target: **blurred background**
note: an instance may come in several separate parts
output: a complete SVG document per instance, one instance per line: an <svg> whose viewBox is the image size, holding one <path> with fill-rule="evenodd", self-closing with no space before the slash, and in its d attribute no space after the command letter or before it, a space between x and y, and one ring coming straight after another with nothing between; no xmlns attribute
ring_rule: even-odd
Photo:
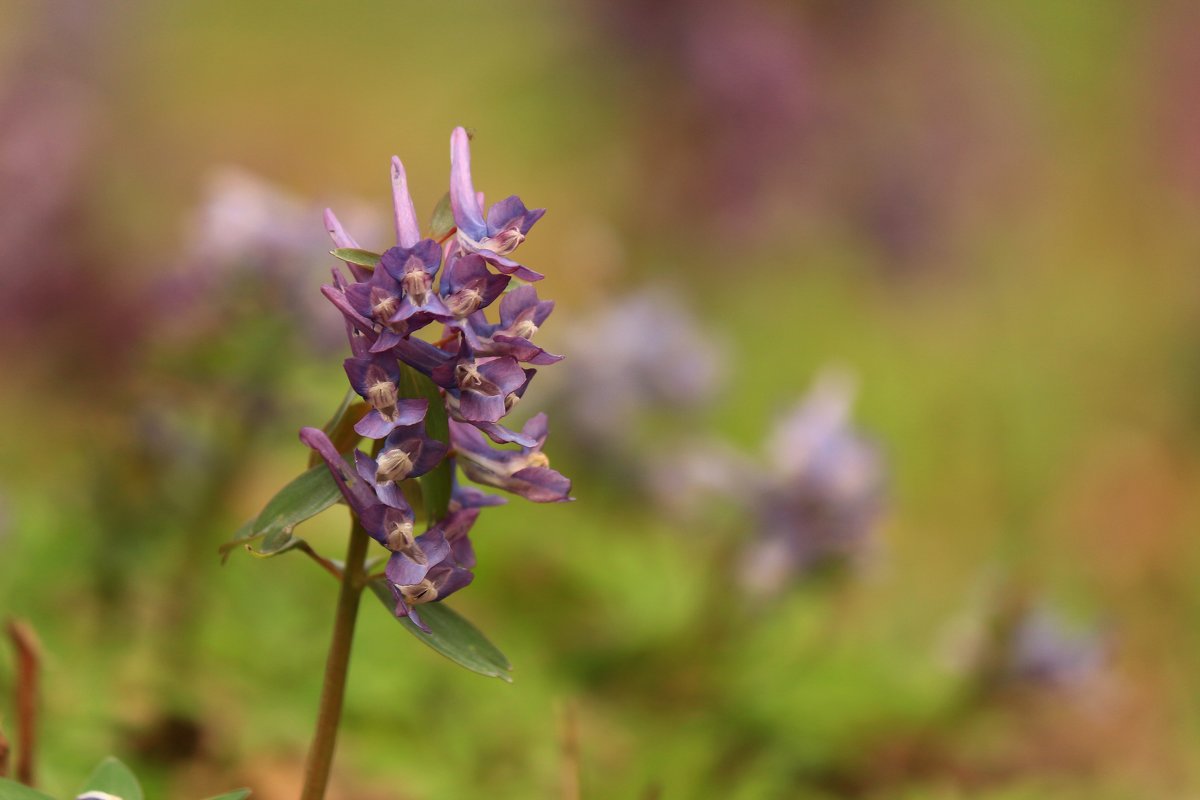
<svg viewBox="0 0 1200 800"><path fill-rule="evenodd" d="M325 422L345 392L342 326L318 294L332 264L319 212L331 205L365 248L390 245L388 158L403 158L418 208L427 216L447 188L450 129L472 130L476 187L550 209L521 251L558 305L538 341L569 358L536 379L520 410L551 412L550 459L575 481L575 504L491 508L476 527L477 580L449 603L481 627L516 665L512 686L464 672L423 647L368 599L361 616L332 796L344 798L1177 798L1200 792L1200 545L1200 304L1195 270L1200 250L1200 11L1194 3L707 0L472 3L0 0L0 612L28 619L44 645L40 778L47 791L68 793L102 755L115 751L145 774L150 796L187 798L247 784L263 799L294 797L315 712L336 586L302 557L217 559L217 546L308 461L296 430ZM346 512L334 509L300 529L319 551L341 558ZM0 659L0 725L10 726L11 659Z"/></svg>

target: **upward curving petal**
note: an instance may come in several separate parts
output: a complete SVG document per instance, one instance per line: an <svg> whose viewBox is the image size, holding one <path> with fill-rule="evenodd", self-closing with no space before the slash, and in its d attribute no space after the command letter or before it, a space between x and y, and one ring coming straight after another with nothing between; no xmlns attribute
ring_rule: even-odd
<svg viewBox="0 0 1200 800"><path fill-rule="evenodd" d="M399 246L407 248L413 247L421 239L418 220L407 185L406 174L402 163L398 157L393 156L391 163L391 173L397 242Z"/></svg>
<svg viewBox="0 0 1200 800"><path fill-rule="evenodd" d="M473 186L470 168L469 136L463 127L455 127L451 137L451 182L450 189L451 205L456 224L461 233L478 242L487 236L487 229L481 208Z"/></svg>

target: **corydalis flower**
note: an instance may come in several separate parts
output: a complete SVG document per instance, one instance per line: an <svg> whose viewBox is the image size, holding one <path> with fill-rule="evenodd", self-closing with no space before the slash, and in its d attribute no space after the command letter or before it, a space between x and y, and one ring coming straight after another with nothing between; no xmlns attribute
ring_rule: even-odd
<svg viewBox="0 0 1200 800"><path fill-rule="evenodd" d="M474 576L469 570L454 563L453 550L445 540L440 531L432 531L418 538L417 543L421 553L421 563L404 553L396 553L389 559L385 572L397 604L395 611L397 616L409 616L420 626L425 627L412 607L440 600L470 584Z"/></svg>
<svg viewBox="0 0 1200 800"><path fill-rule="evenodd" d="M482 312L473 314L462 329L466 340L477 355L508 356L521 362L542 365L549 365L562 360L563 356L552 354L529 341L548 317L554 307L553 301L539 301L535 287L521 285L504 296L500 303L500 323L488 323Z"/></svg>
<svg viewBox="0 0 1200 800"><path fill-rule="evenodd" d="M394 482L426 474L441 461L448 451L447 444L426 436L423 421L412 425L397 427L388 435L378 456L375 460L376 467L375 482L379 483L390 481Z"/></svg>
<svg viewBox="0 0 1200 800"><path fill-rule="evenodd" d="M395 345L394 352L407 364L428 376L445 390L444 400L451 419L470 423L485 433L496 443L517 443L531 447L534 441L493 421L510 411L524 393L537 370L521 369L512 358L488 358L476 360L465 339L461 344L456 356L419 339L403 339Z"/></svg>
<svg viewBox="0 0 1200 800"><path fill-rule="evenodd" d="M398 616L410 615L418 626L425 626L412 607L443 599L471 582L475 578L469 570L475 566L476 560L474 550L468 535L480 512L479 507L451 509L444 519L402 548L394 548L384 572L390 582Z"/></svg>
<svg viewBox="0 0 1200 800"><path fill-rule="evenodd" d="M484 259L480 255L455 252L447 258L441 287L444 305L453 316L460 318L467 317L492 304L504 291L511 279L509 275L496 275L488 270Z"/></svg>
<svg viewBox="0 0 1200 800"><path fill-rule="evenodd" d="M431 376L435 383L444 388L456 391L458 399L457 415L467 422L496 422L510 410L519 396L517 392L523 388L530 377L512 357L476 358L464 340L457 358L441 365L432 371Z"/></svg>
<svg viewBox="0 0 1200 800"><path fill-rule="evenodd" d="M561 502L569 499L570 481L549 466L549 459L541 450L548 433L546 414L538 414L527 422L522 430L523 436L533 441L532 446L523 446L518 450L501 450L491 447L475 427L451 421L450 426L451 440L458 453L464 473L474 481L515 493L535 502Z"/></svg>
<svg viewBox="0 0 1200 800"><path fill-rule="evenodd" d="M356 470L352 470L323 431L311 427L302 429L300 436L302 442L318 453L326 465L347 504L371 537L389 549L395 551L411 547L414 514L399 488L390 482L377 485L367 464L374 466L374 462L359 451L355 451Z"/></svg>
<svg viewBox="0 0 1200 800"><path fill-rule="evenodd" d="M781 423L772 436L772 471L758 485L754 506L758 517L756 538L744 555L741 572L742 583L755 594L770 594L782 589L788 580L829 562L849 559L860 553L880 513L883 477L882 462L877 449L854 430L849 419L854 389L848 376L830 371L821 376L807 398Z"/></svg>
<svg viewBox="0 0 1200 800"><path fill-rule="evenodd" d="M400 371L395 358L377 355L345 359L344 367L352 387L372 408L354 427L356 432L365 437L373 439L382 439L399 426L410 426L423 421L428 407L428 400L399 398Z"/></svg>
<svg viewBox="0 0 1200 800"><path fill-rule="evenodd" d="M402 288L402 299L390 322L406 320L418 313L425 313L431 319L435 317L444 318L451 315L433 289L433 280L441 264L441 249L433 239L425 239L410 247L393 247L383 253L380 265Z"/></svg>
<svg viewBox="0 0 1200 800"><path fill-rule="evenodd" d="M545 209L528 210L517 196L511 196L493 205L484 218L481 196L474 191L470 167L469 137L465 129L458 127L453 131L451 139L451 181L450 192L451 206L457 229L457 241L464 251L478 254L500 271L527 281L541 280L543 275L507 258L524 240L530 229L545 214Z"/></svg>

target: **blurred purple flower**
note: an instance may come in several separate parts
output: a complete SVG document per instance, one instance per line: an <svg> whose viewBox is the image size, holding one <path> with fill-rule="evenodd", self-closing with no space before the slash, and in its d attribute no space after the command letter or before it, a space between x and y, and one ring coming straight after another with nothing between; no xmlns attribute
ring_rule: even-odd
<svg viewBox="0 0 1200 800"><path fill-rule="evenodd" d="M568 418L567 431L589 450L625 458L629 438L637 433L634 422L658 410L677 414L701 409L713 401L722 379L723 348L687 310L674 290L660 286L617 299L584 321L567 329L564 338L572 358L564 363L554 394L556 409Z"/></svg>
<svg viewBox="0 0 1200 800"><path fill-rule="evenodd" d="M729 3L716 0L606 0L589 3L604 23L591 28L607 36L602 48L641 62L626 93L642 123L637 189L641 192L632 223L648 227L659 238L673 229L685 243L698 224L706 231L706 248L743 251L747 241L793 243L798 225L842 232L851 225L859 242L878 251L881 266L897 269L954 264L960 234L979 224L978 197L1005 206L1022 194L1021 180L1033 165L1020 163L1030 140L1031 106L1012 65L959 14L937 4L868 2L798 3L758 0ZM1169 95L1172 108L1189 109L1176 91ZM1178 37L1190 49L1190 36Z"/></svg>
<svg viewBox="0 0 1200 800"><path fill-rule="evenodd" d="M725 442L713 438L700 441L692 441L672 447L661 456L651 460L646 471L646 480L653 502L663 513L671 518L692 522L707 518L715 501L723 499L739 499L751 496L761 481L761 467L744 454Z"/></svg>
<svg viewBox="0 0 1200 800"><path fill-rule="evenodd" d="M184 334L193 335L196 315L211 315L214 309L228 308L230 304L214 297L221 292L244 292L247 280L262 288L258 294L280 318L296 322L296 329L322 350L334 349L342 334L320 299L307 290L302 277L325 244L320 230L311 223L320 207L242 169L228 167L214 170L208 178L179 265L151 290L161 327L178 327ZM356 202L353 217L358 225L369 230L378 225ZM370 317L369 305L360 310Z"/></svg>
<svg viewBox="0 0 1200 800"><path fill-rule="evenodd" d="M1058 688L1082 685L1102 671L1109 659L1109 641L1096 630L1072 629L1061 616L1042 606L1027 610L1021 617L1013 631L1007 663L1007 677L1012 681Z"/></svg>
<svg viewBox="0 0 1200 800"><path fill-rule="evenodd" d="M751 592L761 595L775 594L796 578L826 563L851 560L862 555L882 511L883 465L878 449L852 428L850 414L854 393L851 379L843 373L823 372L803 402L781 422L770 438L770 469L762 478L750 502L757 519L755 538L744 553L740 571L741 583Z"/></svg>

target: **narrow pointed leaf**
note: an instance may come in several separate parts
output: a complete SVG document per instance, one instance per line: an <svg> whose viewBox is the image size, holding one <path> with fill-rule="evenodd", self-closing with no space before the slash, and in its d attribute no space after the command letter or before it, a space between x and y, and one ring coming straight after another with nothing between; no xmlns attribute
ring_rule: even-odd
<svg viewBox="0 0 1200 800"><path fill-rule="evenodd" d="M243 800L251 794L251 789L242 788L225 793L208 799L209 800Z"/></svg>
<svg viewBox="0 0 1200 800"><path fill-rule="evenodd" d="M378 265L381 259L381 255L370 251L356 248L338 248L329 252L340 260L361 266L373 268Z"/></svg>
<svg viewBox="0 0 1200 800"><path fill-rule="evenodd" d="M406 398L427 399L430 403L425 419L425 429L429 437L449 444L449 428L443 400L438 387L427 377L407 365L402 365L400 393ZM450 460L445 458L438 466L418 479L421 488L422 500L430 526L445 517L448 511L452 488L452 470Z"/></svg>
<svg viewBox="0 0 1200 800"><path fill-rule="evenodd" d="M456 226L451 205L450 194L446 193L439 201L433 212L430 227L430 238L440 241L453 232Z"/></svg>
<svg viewBox="0 0 1200 800"><path fill-rule="evenodd" d="M358 396L351 388L347 393L338 409L322 429L328 436L339 452L344 454L354 449L362 438L353 428L364 417L369 410L368 404L357 400ZM323 463L317 451L311 451L308 466L312 467Z"/></svg>
<svg viewBox="0 0 1200 800"><path fill-rule="evenodd" d="M270 557L284 553L303 544L303 539L297 537L292 534L293 527L277 531L273 531L262 537L257 546L247 545L247 550L251 555L261 558Z"/></svg>
<svg viewBox="0 0 1200 800"><path fill-rule="evenodd" d="M288 551L298 545L299 541L292 536L292 530L300 523L315 516L336 503L342 497L325 464L311 468L289 483L271 499L253 522L242 526L234 538L220 547L221 555L226 558L230 552L241 545L251 549L255 542L262 540L262 544L254 551L256 555L269 556Z"/></svg>
<svg viewBox="0 0 1200 800"><path fill-rule="evenodd" d="M463 667L484 676L499 678L507 682L512 682L510 661L480 631L464 618L443 603L429 603L419 607L418 613L430 629L430 633L423 632L407 617L399 618L399 622L422 643ZM394 614L395 602L387 579L379 578L370 583L371 589L390 614Z"/></svg>
<svg viewBox="0 0 1200 800"><path fill-rule="evenodd" d="M123 800L144 800L142 789L137 779L127 766L111 755L99 764L84 784L79 796L86 797L92 792L102 792Z"/></svg>
<svg viewBox="0 0 1200 800"><path fill-rule="evenodd" d="M0 800L54 800L53 798L24 785L4 778L0 778Z"/></svg>
<svg viewBox="0 0 1200 800"><path fill-rule="evenodd" d="M232 538L228 541L222 544L218 549L223 564L227 559L230 553L239 547L246 546L250 543L262 537L262 534L256 533L254 527L256 520L252 518L239 527Z"/></svg>

